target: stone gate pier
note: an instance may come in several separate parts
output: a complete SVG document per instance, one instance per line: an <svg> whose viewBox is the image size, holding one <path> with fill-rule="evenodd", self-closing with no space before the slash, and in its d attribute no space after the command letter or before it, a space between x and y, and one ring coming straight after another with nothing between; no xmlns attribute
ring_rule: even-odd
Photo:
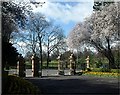
<svg viewBox="0 0 120 95"><path fill-rule="evenodd" d="M20 54L18 58L17 69L18 76L23 77L27 76L26 75L25 70L26 72L25 67L25 60L21 54Z"/></svg>
<svg viewBox="0 0 120 95"><path fill-rule="evenodd" d="M61 59L61 55L59 55L57 59L58 59L58 75L64 75L64 63Z"/></svg>
<svg viewBox="0 0 120 95"><path fill-rule="evenodd" d="M70 75L75 75L76 71L76 67L75 58L74 54L71 54L69 58L70 62Z"/></svg>
<svg viewBox="0 0 120 95"><path fill-rule="evenodd" d="M39 67L40 67L39 63L39 59L34 53L32 57L31 56L32 64L32 76L35 77L39 77Z"/></svg>

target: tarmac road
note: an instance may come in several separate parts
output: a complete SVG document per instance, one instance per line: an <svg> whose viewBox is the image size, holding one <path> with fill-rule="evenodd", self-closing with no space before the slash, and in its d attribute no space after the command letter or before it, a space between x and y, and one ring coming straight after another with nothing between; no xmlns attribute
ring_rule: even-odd
<svg viewBox="0 0 120 95"><path fill-rule="evenodd" d="M31 77L26 78L24 79L28 80L34 84L40 88L38 89L41 89L43 95L65 95L63 94L68 95L118 95L120 94L119 92L120 88L119 79L117 78L106 78L90 76L85 75L77 76L71 76L65 75L67 76L48 76L40 78L41 77L33 77L35 78Z"/></svg>

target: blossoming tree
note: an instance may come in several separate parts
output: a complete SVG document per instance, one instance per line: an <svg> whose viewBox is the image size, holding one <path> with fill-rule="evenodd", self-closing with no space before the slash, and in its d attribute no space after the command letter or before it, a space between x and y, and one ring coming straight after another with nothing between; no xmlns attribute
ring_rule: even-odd
<svg viewBox="0 0 120 95"><path fill-rule="evenodd" d="M114 57L112 51L112 47L113 47L112 45L116 43L114 42L120 42L120 37L119 33L120 33L119 29L120 21L119 14L120 16L120 7L119 9L120 3L118 2L111 4L108 6L104 6L104 7L101 11L97 11L92 14L91 17L90 17L87 19L86 20L83 24L83 25L80 26L75 29L73 29L72 33L71 31L68 37L68 41L69 43L71 42L72 44L69 44L73 46L75 45L82 44L80 43L84 41L90 44L95 47L98 52L102 53L109 61L109 68L116 68L115 66L115 62ZM74 36L76 35L78 36L74 37L73 37ZM73 40L72 37L74 38Z"/></svg>

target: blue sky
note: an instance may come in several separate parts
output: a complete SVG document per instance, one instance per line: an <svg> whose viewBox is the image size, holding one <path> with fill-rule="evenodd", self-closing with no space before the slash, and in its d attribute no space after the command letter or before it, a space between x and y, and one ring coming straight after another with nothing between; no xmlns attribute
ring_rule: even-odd
<svg viewBox="0 0 120 95"><path fill-rule="evenodd" d="M35 2L45 2L42 7L40 6L39 6L36 8L33 4L29 4L33 7L33 11L35 12L39 12L45 15L48 20L49 18L54 20L56 24L60 25L64 30L66 32L64 32L67 37L68 34L77 23L84 21L85 18L90 16L93 10L94 0L15 0L15 2L24 2L26 3L27 1L27 4L32 1Z"/></svg>
<svg viewBox="0 0 120 95"><path fill-rule="evenodd" d="M74 3L73 0L67 0L61 1L63 0L59 1L61 0L43 0L43 1L47 2L41 7L37 7L37 9L34 5L33 7L34 11L33 9L34 12L39 12L45 15L47 19L48 18L49 19L50 18L54 20L55 22L55 24L57 24L61 26L65 32L63 33L67 36L68 34L77 23L82 22L83 22L85 18L90 16L92 12L93 8L94 0L74 0ZM37 0L38 2L42 0L38 0Z"/></svg>

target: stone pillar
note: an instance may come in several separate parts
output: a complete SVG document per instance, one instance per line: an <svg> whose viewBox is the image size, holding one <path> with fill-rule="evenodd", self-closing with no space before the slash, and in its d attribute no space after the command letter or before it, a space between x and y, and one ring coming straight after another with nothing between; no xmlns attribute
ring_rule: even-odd
<svg viewBox="0 0 120 95"><path fill-rule="evenodd" d="M86 65L87 71L90 67L90 64L89 59L90 61L89 56L87 56L86 61Z"/></svg>
<svg viewBox="0 0 120 95"><path fill-rule="evenodd" d="M75 75L76 71L74 70L76 70L75 57L72 53L69 58L70 62L70 75Z"/></svg>
<svg viewBox="0 0 120 95"><path fill-rule="evenodd" d="M17 68L18 75L21 77L25 77L26 76L25 71L25 60L20 53L18 60L17 67Z"/></svg>
<svg viewBox="0 0 120 95"><path fill-rule="evenodd" d="M57 59L58 59L58 75L64 75L64 70L63 65L63 61L61 61L61 55L59 55Z"/></svg>
<svg viewBox="0 0 120 95"><path fill-rule="evenodd" d="M31 56L32 64L32 76L35 77L39 77L39 58L37 56L36 57L34 53L32 57Z"/></svg>
<svg viewBox="0 0 120 95"><path fill-rule="evenodd" d="M17 75L19 75L19 60L17 63Z"/></svg>

